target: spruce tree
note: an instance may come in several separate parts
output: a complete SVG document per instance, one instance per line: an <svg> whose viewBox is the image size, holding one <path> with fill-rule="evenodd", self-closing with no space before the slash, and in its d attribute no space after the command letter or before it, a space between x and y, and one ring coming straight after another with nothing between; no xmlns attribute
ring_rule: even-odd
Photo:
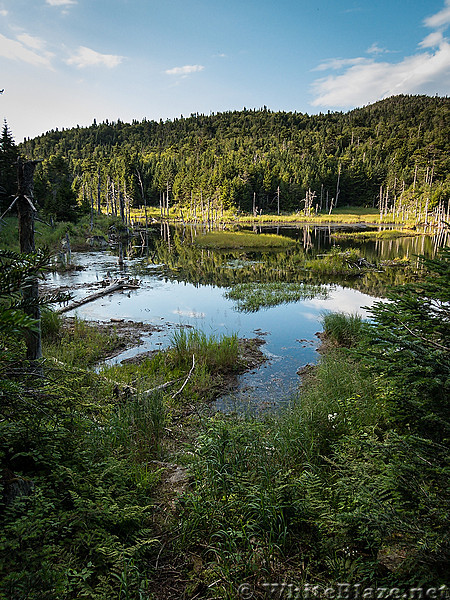
<svg viewBox="0 0 450 600"><path fill-rule="evenodd" d="M17 160L19 153L11 132L5 119L0 139L0 210L2 214L8 207L12 201L17 190Z"/></svg>

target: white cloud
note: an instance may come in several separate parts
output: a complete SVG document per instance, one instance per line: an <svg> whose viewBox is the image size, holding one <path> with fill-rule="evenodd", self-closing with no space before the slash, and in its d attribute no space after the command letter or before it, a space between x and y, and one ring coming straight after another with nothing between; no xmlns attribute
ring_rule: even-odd
<svg viewBox="0 0 450 600"><path fill-rule="evenodd" d="M42 50L45 46L45 41L40 38L24 33L17 36L18 40L25 45L34 50Z"/></svg>
<svg viewBox="0 0 450 600"><path fill-rule="evenodd" d="M343 108L363 105L396 94L426 93L431 95L438 93L443 95L447 93L450 88L450 45L444 40L438 49L433 53L424 52L408 57L397 63L379 62L372 59L367 59L347 69L344 73L330 76L316 80L313 85L313 91L317 97L311 103L315 106L330 106Z"/></svg>
<svg viewBox="0 0 450 600"><path fill-rule="evenodd" d="M0 9L0 16L6 17L8 15L8 11L5 9Z"/></svg>
<svg viewBox="0 0 450 600"><path fill-rule="evenodd" d="M166 70L165 73L169 75L177 75L186 76L192 73L197 72L204 70L204 66L200 65L184 65L186 66L179 67L175 67L171 69Z"/></svg>
<svg viewBox="0 0 450 600"><path fill-rule="evenodd" d="M50 58L52 54L48 53L39 54L36 50L36 46L32 47L32 49L26 47L22 41L13 40L1 34L0 35L0 56L12 60L19 60L35 66L43 66L51 68ZM26 36L32 40L37 40L37 38L32 38L32 36Z"/></svg>
<svg viewBox="0 0 450 600"><path fill-rule="evenodd" d="M424 21L425 25L431 28L437 28L444 27L450 24L450 0L445 0L445 7L440 11L434 15L428 16Z"/></svg>
<svg viewBox="0 0 450 600"><path fill-rule="evenodd" d="M437 94L446 95L450 86L450 44L442 33L446 25L450 24L450 0L445 0L445 8L424 20L425 25L436 30L426 36L418 45L420 50L414 55L405 57L396 64L374 58L359 57L348 59L331 59L318 66L316 70L343 70L343 72L318 79L311 85L315 98L312 102L313 106L335 107L344 108L359 106L396 94L413 94L422 93L432 95ZM387 52L375 43L366 51L373 55Z"/></svg>
<svg viewBox="0 0 450 600"><path fill-rule="evenodd" d="M373 43L367 50L367 53L372 54L379 54L386 53L389 51L385 49L380 47L379 47L377 43Z"/></svg>
<svg viewBox="0 0 450 600"><path fill-rule="evenodd" d="M358 58L345 59L341 59L335 58L327 60L317 66L314 70L317 71L321 71L333 69L334 70L338 70L345 67L349 67L366 62L368 60L362 57L356 57Z"/></svg>
<svg viewBox="0 0 450 600"><path fill-rule="evenodd" d="M70 58L66 60L67 64L76 66L78 68L83 68L93 66L104 66L108 68L113 68L122 63L124 57L117 55L102 54L84 46L80 46L76 54L73 54Z"/></svg>
<svg viewBox="0 0 450 600"><path fill-rule="evenodd" d="M182 317L195 318L202 319L206 318L206 313L202 312L196 312L195 310L187 309L182 309L178 308L178 309L172 311L172 313Z"/></svg>
<svg viewBox="0 0 450 600"><path fill-rule="evenodd" d="M50 5L51 6L67 6L77 4L77 0L46 0L46 4Z"/></svg>
<svg viewBox="0 0 450 600"><path fill-rule="evenodd" d="M426 38L419 43L419 47L424 48L431 48L439 46L444 40L442 32L438 31L437 32L433 32L429 34Z"/></svg>

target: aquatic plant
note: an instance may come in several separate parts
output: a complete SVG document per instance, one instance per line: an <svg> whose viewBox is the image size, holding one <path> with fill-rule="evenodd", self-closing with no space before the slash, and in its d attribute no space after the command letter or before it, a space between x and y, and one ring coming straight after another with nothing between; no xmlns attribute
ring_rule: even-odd
<svg viewBox="0 0 450 600"><path fill-rule="evenodd" d="M238 368L239 354L239 348L237 335L208 335L201 330L180 328L172 334L170 344L171 347L168 353L167 360L171 363L180 367L186 367L192 363L192 355L195 355L196 364L206 364L211 371L218 371L235 370Z"/></svg>
<svg viewBox="0 0 450 600"><path fill-rule="evenodd" d="M325 299L328 294L327 288L323 286L305 283L292 283L277 281L278 282L257 283L259 282L239 283L234 286L224 294L226 297L235 301L237 310L245 312L255 312L261 309L279 305L280 304L318 297Z"/></svg>
<svg viewBox="0 0 450 600"><path fill-rule="evenodd" d="M354 248L349 248L343 251L338 245L325 254L316 257L310 260L306 260L304 265L307 270L312 273L324 276L356 276L360 275L369 269L375 267L362 258L358 250Z"/></svg>
<svg viewBox="0 0 450 600"><path fill-rule="evenodd" d="M357 314L348 314L341 312L334 312L326 314L322 317L322 321L324 332L328 339L332 340L339 345L349 347L355 345L361 338L361 332L363 324L363 320L361 316Z"/></svg>

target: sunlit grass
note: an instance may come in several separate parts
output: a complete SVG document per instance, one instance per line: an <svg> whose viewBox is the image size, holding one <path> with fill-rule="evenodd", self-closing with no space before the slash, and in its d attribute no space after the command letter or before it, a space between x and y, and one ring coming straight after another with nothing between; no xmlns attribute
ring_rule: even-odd
<svg viewBox="0 0 450 600"><path fill-rule="evenodd" d="M202 236L197 237L194 243L199 246L207 248L217 248L222 249L245 248L258 249L265 248L284 248L294 245L295 241L286 237L273 234L259 234L244 232L210 232Z"/></svg>
<svg viewBox="0 0 450 600"><path fill-rule="evenodd" d="M113 225L119 228L123 226L118 219L110 216L95 214L91 230L91 215L84 215L77 223L69 222L57 222L52 225L43 220L35 221L35 244L36 248L48 247L52 253L58 253L61 249L61 242L68 236L72 251L89 248L85 240L92 236L101 236L107 239L109 227ZM18 229L18 221L17 217L7 217L0 225L0 249L12 250L17 252L20 251Z"/></svg>
<svg viewBox="0 0 450 600"><path fill-rule="evenodd" d="M364 240L377 239L387 240L400 238L401 237L411 237L421 235L423 233L411 230L386 229L381 231L364 231L342 232L335 232L331 233L331 237L338 240L343 239L352 239L364 241Z"/></svg>

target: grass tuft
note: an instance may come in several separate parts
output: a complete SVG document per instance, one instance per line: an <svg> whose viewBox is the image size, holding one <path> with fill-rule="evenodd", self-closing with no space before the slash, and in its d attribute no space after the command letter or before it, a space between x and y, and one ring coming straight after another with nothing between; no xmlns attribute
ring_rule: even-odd
<svg viewBox="0 0 450 600"><path fill-rule="evenodd" d="M168 354L168 361L179 367L185 368L192 363L192 356L195 355L195 360L197 365L203 364L207 366L209 370L221 372L237 369L239 360L239 348L237 335L225 336L226 335L217 336L213 335L209 336L200 330L182 328L174 333L171 338L171 349Z"/></svg>
<svg viewBox="0 0 450 600"><path fill-rule="evenodd" d="M340 312L336 313L330 313L323 316L322 321L325 333L328 339L335 341L340 346L350 347L357 344L361 337L361 332L363 324L363 320L361 316L357 314L350 314L350 315Z"/></svg>
<svg viewBox="0 0 450 600"><path fill-rule="evenodd" d="M121 343L117 334L103 331L76 317L66 321L64 327L61 327L60 317L44 312L44 332L48 332L44 339L44 354L68 365L81 368L93 365L106 356L110 354L119 347Z"/></svg>

